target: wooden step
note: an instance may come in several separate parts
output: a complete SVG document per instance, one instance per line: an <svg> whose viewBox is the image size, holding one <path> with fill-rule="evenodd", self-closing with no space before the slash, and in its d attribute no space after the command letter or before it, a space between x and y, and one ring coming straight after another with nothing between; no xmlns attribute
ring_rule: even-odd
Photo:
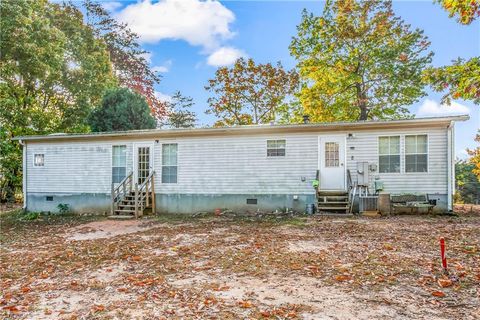
<svg viewBox="0 0 480 320"><path fill-rule="evenodd" d="M111 215L107 217L108 219L121 220L133 219L136 217L133 215Z"/></svg>
<svg viewBox="0 0 480 320"><path fill-rule="evenodd" d="M133 209L134 210L130 209L117 209L116 208L115 213L120 212L133 213L136 211Z"/></svg>
<svg viewBox="0 0 480 320"><path fill-rule="evenodd" d="M318 211L327 210L347 210L350 208L347 206L319 206L318 209Z"/></svg>
<svg viewBox="0 0 480 320"><path fill-rule="evenodd" d="M348 201L318 201L318 204L342 204L347 205L348 203Z"/></svg>
<svg viewBox="0 0 480 320"><path fill-rule="evenodd" d="M345 196L349 193L343 190L318 190L317 193L317 195L322 196Z"/></svg>

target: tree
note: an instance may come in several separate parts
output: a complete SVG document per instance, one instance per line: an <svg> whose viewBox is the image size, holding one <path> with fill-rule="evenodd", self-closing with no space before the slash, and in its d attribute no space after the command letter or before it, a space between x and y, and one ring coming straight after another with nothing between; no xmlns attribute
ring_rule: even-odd
<svg viewBox="0 0 480 320"><path fill-rule="evenodd" d="M465 203L478 203L480 200L480 180L473 173L474 165L464 160L460 160L455 163L456 187L456 202Z"/></svg>
<svg viewBox="0 0 480 320"><path fill-rule="evenodd" d="M480 182L480 146L477 146L474 150L467 149L467 151L470 156L469 162L473 165L472 171L477 177ZM480 130L479 130L476 136L475 141L480 144Z"/></svg>
<svg viewBox="0 0 480 320"><path fill-rule="evenodd" d="M415 102L424 95L421 71L431 62L433 53L427 51L430 44L420 29L413 30L392 12L391 1L371 0L360 1L350 0L339 0L334 2L327 1L323 15L318 17L303 10L301 24L297 27L298 33L293 39L290 46L291 55L297 59L303 85L298 97L306 113L311 115L312 119L318 121L381 119L408 117L407 106Z"/></svg>
<svg viewBox="0 0 480 320"><path fill-rule="evenodd" d="M454 61L452 65L436 68L429 68L425 70L423 77L425 82L431 85L432 89L438 92L447 91L442 98L442 102L450 104L452 99L457 99L472 100L475 104L480 104L480 57L475 57L466 61L460 58Z"/></svg>
<svg viewBox="0 0 480 320"><path fill-rule="evenodd" d="M31 134L44 134L57 131L70 132L82 132L88 129L86 119L93 105L99 102L105 89L116 84L106 47L102 41L97 39L91 29L83 23L83 17L80 11L71 6L52 3L42 0L17 1L13 0L0 1L0 28L1 32L0 47L0 124L2 140L0 144L0 166L2 190L2 200L13 197L13 193L21 188L21 148L18 143L10 141L13 136Z"/></svg>
<svg viewBox="0 0 480 320"><path fill-rule="evenodd" d="M209 84L204 88L215 95L207 100L211 108L207 112L207 114L213 114L219 119L214 126L223 126L267 123L275 119L278 106L282 104L287 96L291 95L296 91L298 84L298 74L294 71L286 71L279 61L275 67L271 63L263 64L256 64L253 59L246 60L240 57L231 68L223 67L217 69L214 79L209 80Z"/></svg>
<svg viewBox="0 0 480 320"><path fill-rule="evenodd" d="M447 91L442 98L442 102L450 104L451 100L460 98L466 100L472 100L475 104L480 104L480 57L474 57L466 61L460 58L454 60L452 65L435 68L432 67L425 70L423 77L425 83L429 84L433 90L438 92ZM444 8L450 12L450 17L459 15L458 18L459 23L468 25L475 19L480 16L480 1L476 0L437 0Z"/></svg>
<svg viewBox="0 0 480 320"><path fill-rule="evenodd" d="M480 0L435 0L435 2L440 3L444 9L448 11L450 17L457 17L457 21L462 24L469 24L476 18L480 17Z"/></svg>
<svg viewBox="0 0 480 320"><path fill-rule="evenodd" d="M107 91L102 100L101 106L93 110L88 119L90 127L94 132L117 131L148 129L154 129L156 126L155 118L151 115L150 110L145 98L127 88L118 88Z"/></svg>
<svg viewBox="0 0 480 320"><path fill-rule="evenodd" d="M96 3L89 0L84 0L84 5L87 15L87 22L93 29L96 35L105 41L114 69L119 81L120 86L129 88L145 97L153 115L157 119L161 119L166 115L167 109L165 102L161 101L155 94L154 85L160 83L160 78L150 67L145 58L146 51L142 49L138 41L138 35L132 32L125 23L120 23L116 20L104 9L100 3Z"/></svg>
<svg viewBox="0 0 480 320"><path fill-rule="evenodd" d="M190 97L183 96L180 91L176 91L171 100L167 102L167 115L165 120L160 125L172 128L194 128L197 120L196 113L190 110L194 104L193 99Z"/></svg>

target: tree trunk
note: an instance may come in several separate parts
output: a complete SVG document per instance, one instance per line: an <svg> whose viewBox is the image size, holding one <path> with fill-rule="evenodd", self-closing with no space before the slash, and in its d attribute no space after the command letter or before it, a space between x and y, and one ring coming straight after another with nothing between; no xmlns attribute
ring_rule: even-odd
<svg viewBox="0 0 480 320"><path fill-rule="evenodd" d="M357 105L360 109L360 115L359 120L362 121L367 120L368 116L367 101L361 85L362 84L358 83L355 85L356 91Z"/></svg>

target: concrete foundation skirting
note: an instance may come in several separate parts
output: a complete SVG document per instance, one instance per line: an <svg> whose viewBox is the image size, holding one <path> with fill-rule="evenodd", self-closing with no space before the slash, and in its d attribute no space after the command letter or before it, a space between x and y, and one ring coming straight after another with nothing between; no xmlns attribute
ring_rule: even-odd
<svg viewBox="0 0 480 320"><path fill-rule="evenodd" d="M186 214L206 211L211 212L218 208L223 209L228 209L239 213L260 211L267 212L289 209L299 212L305 212L306 204L311 204L315 202L315 194L307 195L279 194L156 194L156 209L157 213L181 213ZM67 204L70 210L75 213L95 213L102 214L110 212L110 194L91 193L73 194L45 193L27 193L27 210L31 211L50 212L59 212L58 204Z"/></svg>

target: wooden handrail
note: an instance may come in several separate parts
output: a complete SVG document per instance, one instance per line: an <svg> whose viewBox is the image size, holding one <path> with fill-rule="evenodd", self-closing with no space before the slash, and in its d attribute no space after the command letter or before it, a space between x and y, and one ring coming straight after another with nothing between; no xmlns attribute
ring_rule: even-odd
<svg viewBox="0 0 480 320"><path fill-rule="evenodd" d="M139 185L136 182L135 187L135 217L138 217L140 213L143 213L143 211L146 207L150 206L150 202L152 202L152 212L155 212L155 205L154 200L155 202L154 187L154 176L155 172L152 170L145 180Z"/></svg>
<svg viewBox="0 0 480 320"><path fill-rule="evenodd" d="M113 215L116 208L117 204L118 203L123 200L127 193L127 188L129 192L131 192L133 187L133 172L130 172L116 187L114 183L112 183L111 188L111 214Z"/></svg>

